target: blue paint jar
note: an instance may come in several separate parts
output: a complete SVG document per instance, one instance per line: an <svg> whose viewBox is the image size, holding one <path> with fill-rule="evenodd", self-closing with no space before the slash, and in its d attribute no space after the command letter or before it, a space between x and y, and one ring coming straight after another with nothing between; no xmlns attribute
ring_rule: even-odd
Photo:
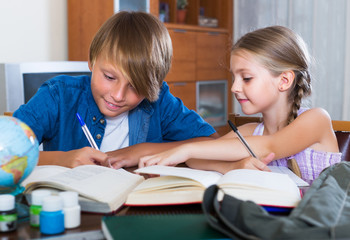
<svg viewBox="0 0 350 240"><path fill-rule="evenodd" d="M41 233L50 235L54 234L58 234L64 232L65 228L64 227L64 222L63 203L63 199L59 196L48 196L43 199L42 205L42 209L40 213L40 231Z"/></svg>

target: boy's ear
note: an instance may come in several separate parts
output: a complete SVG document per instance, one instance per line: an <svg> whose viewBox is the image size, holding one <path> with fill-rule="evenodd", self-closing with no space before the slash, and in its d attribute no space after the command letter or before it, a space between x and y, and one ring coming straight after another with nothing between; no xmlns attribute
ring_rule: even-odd
<svg viewBox="0 0 350 240"><path fill-rule="evenodd" d="M88 66L91 72L92 72L93 66L91 62L90 61L89 59L88 61Z"/></svg>
<svg viewBox="0 0 350 240"><path fill-rule="evenodd" d="M279 88L280 91L285 91L289 89L293 84L295 77L294 71L285 71L280 75Z"/></svg>

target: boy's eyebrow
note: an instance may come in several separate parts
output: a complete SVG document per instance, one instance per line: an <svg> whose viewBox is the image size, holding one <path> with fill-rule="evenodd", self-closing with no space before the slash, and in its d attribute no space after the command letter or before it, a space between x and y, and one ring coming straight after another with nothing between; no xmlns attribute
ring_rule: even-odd
<svg viewBox="0 0 350 240"><path fill-rule="evenodd" d="M115 76L120 76L118 75L122 74L122 72L111 65L109 65L105 66L101 67L101 68L103 72L107 72Z"/></svg>

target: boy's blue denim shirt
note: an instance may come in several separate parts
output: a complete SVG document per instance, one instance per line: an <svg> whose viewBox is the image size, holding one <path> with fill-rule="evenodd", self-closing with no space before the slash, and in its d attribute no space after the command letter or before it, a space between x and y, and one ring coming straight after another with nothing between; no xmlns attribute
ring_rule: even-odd
<svg viewBox="0 0 350 240"><path fill-rule="evenodd" d="M13 116L18 118L26 123L34 132L40 143L43 143L43 150L48 151L67 151L81 148L90 145L83 132L75 113L79 113L86 124L97 144L99 148L103 138L106 125L106 121L95 102L91 90L91 78L88 76L69 76L61 75L53 78L47 81L41 86L36 94L25 104L15 111ZM175 97L169 92L169 86L163 81L158 101L150 102L145 99L135 108L129 112L129 145L145 142L163 142L185 140L191 138L198 137L209 136L216 131L195 112L184 106L181 100Z"/></svg>

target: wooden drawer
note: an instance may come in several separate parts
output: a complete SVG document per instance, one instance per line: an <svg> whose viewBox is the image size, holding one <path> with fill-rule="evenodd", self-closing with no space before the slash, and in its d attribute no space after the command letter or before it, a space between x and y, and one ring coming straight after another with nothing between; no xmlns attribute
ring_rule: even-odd
<svg viewBox="0 0 350 240"><path fill-rule="evenodd" d="M196 48L195 45L196 37L196 33L194 32L184 30L170 29L169 33L172 40L173 50L173 55L172 66L165 80L165 81L169 82L190 81L195 81Z"/></svg>
<svg viewBox="0 0 350 240"><path fill-rule="evenodd" d="M212 80L227 79L229 68L228 63L228 59L230 51L230 47L228 45L228 35L220 33L212 32L198 32L196 35L196 45L197 49L196 54L196 80Z"/></svg>
<svg viewBox="0 0 350 240"><path fill-rule="evenodd" d="M170 90L171 93L176 97L180 98L183 102L186 107L192 110L196 110L196 83L194 82L178 82L174 83L170 82L171 83L168 83Z"/></svg>

